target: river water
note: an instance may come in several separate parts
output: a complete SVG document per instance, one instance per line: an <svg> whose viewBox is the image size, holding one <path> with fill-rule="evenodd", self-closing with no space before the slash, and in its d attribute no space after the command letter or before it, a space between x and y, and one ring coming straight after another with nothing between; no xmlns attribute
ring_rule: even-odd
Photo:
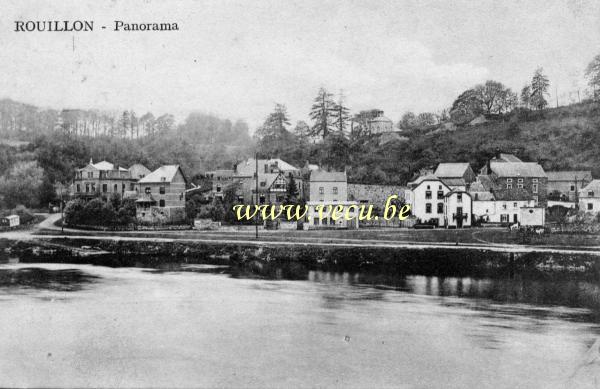
<svg viewBox="0 0 600 389"><path fill-rule="evenodd" d="M600 353L596 341L600 336L597 309L600 293L595 283L551 280L443 278L416 276L396 277L310 271L305 280L265 279L232 277L226 268L192 265L167 269L119 268L85 265L45 264L0 264L0 386L105 387L293 387L508 388L596 387L600 383Z"/></svg>

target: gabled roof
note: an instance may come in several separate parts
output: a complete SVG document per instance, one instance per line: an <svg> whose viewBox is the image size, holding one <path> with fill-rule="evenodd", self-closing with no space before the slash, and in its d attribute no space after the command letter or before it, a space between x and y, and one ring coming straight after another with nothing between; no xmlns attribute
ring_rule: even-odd
<svg viewBox="0 0 600 389"><path fill-rule="evenodd" d="M434 175L440 178L462 178L466 172L470 167L469 163L465 162L461 162L457 163L440 163L435 170Z"/></svg>
<svg viewBox="0 0 600 389"><path fill-rule="evenodd" d="M99 170L104 170L102 171L110 170L114 170L114 164L111 163L107 161L102 161L91 165L94 167Z"/></svg>
<svg viewBox="0 0 600 389"><path fill-rule="evenodd" d="M185 176L181 170L179 165L164 165L142 178L137 182L142 183L150 183L171 182L174 178L178 171L180 171L185 181L188 182ZM164 176L164 182L163 178Z"/></svg>
<svg viewBox="0 0 600 389"><path fill-rule="evenodd" d="M587 185L583 188L582 188L580 192L586 194L591 191L594 192L595 197L600 197L600 179L594 179Z"/></svg>
<svg viewBox="0 0 600 389"><path fill-rule="evenodd" d="M495 157L490 161L494 162L523 162L519 158L512 154L506 153L499 153L499 158Z"/></svg>
<svg viewBox="0 0 600 389"><path fill-rule="evenodd" d="M565 181L572 182L586 180L592 181L592 176L591 171L551 171L547 173L548 181Z"/></svg>
<svg viewBox="0 0 600 389"><path fill-rule="evenodd" d="M409 186L412 186L413 191L414 190L424 182L429 181L436 181L441 183L449 189L451 188L445 183L445 181L432 174L426 174L428 175L421 176L416 179L413 181L408 183Z"/></svg>
<svg viewBox="0 0 600 389"><path fill-rule="evenodd" d="M329 172L322 170L314 170L310 172L310 182L347 182L346 172Z"/></svg>
<svg viewBox="0 0 600 389"><path fill-rule="evenodd" d="M276 158L274 159L258 159L258 167L259 173L262 172L264 173L264 165L268 165L269 169L274 165L279 171L286 172L295 171L300 170L292 165L280 159ZM236 173L239 175L250 175L255 173L256 167L256 161L254 158L250 158L237 164L236 169Z"/></svg>
<svg viewBox="0 0 600 389"><path fill-rule="evenodd" d="M491 171L495 173L499 177L546 177L546 174L543 169L538 163L532 162L501 162L491 161L490 164Z"/></svg>
<svg viewBox="0 0 600 389"><path fill-rule="evenodd" d="M466 181L462 178L441 178L441 179L446 185L451 186L466 186Z"/></svg>

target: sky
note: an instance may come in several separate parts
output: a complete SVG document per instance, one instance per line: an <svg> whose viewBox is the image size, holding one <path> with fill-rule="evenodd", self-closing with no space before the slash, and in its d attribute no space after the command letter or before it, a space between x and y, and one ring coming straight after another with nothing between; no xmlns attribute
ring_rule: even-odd
<svg viewBox="0 0 600 389"><path fill-rule="evenodd" d="M159 1L155 0L75 1L50 2L3 0L0 5L0 96L45 107L114 110L132 109L139 113L173 113L180 122L191 111L210 113L233 120L245 119L253 129L260 125L276 103L286 104L292 122L307 120L312 102L321 86L337 95L342 92L351 111L379 108L396 123L405 111L438 111L451 105L455 97L466 89L489 79L497 80L517 91L528 82L537 66L543 67L551 82L551 101L554 106L557 94L561 105L577 99L577 91L585 88L583 71L592 58L600 52L600 2L591 0L539 1L330 1L326 0L286 1ZM94 20L94 32L14 32L16 20ZM114 32L114 20L133 23L176 22L180 31L164 32Z"/></svg>

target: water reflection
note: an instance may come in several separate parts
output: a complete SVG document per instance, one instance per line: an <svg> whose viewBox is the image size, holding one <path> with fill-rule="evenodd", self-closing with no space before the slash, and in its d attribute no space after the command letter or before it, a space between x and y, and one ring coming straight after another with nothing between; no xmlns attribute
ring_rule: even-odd
<svg viewBox="0 0 600 389"><path fill-rule="evenodd" d="M0 269L0 290L4 290L5 292L12 291L16 288L35 289L58 291L74 291L81 290L84 285L95 281L98 277L86 273L78 269L48 269L33 267L20 267L22 268L4 269Z"/></svg>

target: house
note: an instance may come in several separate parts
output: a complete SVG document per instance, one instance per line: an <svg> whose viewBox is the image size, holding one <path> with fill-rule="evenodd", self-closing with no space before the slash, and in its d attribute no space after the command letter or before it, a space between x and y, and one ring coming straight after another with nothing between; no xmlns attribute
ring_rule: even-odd
<svg viewBox="0 0 600 389"><path fill-rule="evenodd" d="M598 213L600 210L600 179L594 179L587 185L579 191L579 209L586 212Z"/></svg>
<svg viewBox="0 0 600 389"><path fill-rule="evenodd" d="M591 182L593 178L592 177L591 171L585 171L552 171L546 172L548 177L547 190L549 199L559 201L577 201L578 192Z"/></svg>
<svg viewBox="0 0 600 389"><path fill-rule="evenodd" d="M137 186L139 195L136 201L136 216L139 221L148 223L159 224L163 224L180 223L185 221L185 192L188 181L179 165L166 165L158 168L138 181Z"/></svg>
<svg viewBox="0 0 600 389"><path fill-rule="evenodd" d="M477 178L469 163L463 162L457 163L440 163L435 170L434 175L442 180L453 189L467 190L468 186Z"/></svg>
<svg viewBox="0 0 600 389"><path fill-rule="evenodd" d="M258 163L254 158L250 158L241 162L240 162L234 166L234 175L240 178L247 177L253 177L257 170L260 173L266 174L267 173L295 173L299 171L299 169L292 165L280 159L258 159Z"/></svg>
<svg viewBox="0 0 600 389"><path fill-rule="evenodd" d="M142 178L151 173L151 172L148 168L143 165L138 163L131 166L129 168L130 177L135 180L138 180Z"/></svg>
<svg viewBox="0 0 600 389"><path fill-rule="evenodd" d="M322 170L312 170L305 191L307 202L307 212L306 221L310 229L321 228L358 228L358 217L357 202L353 201L348 201L348 193L346 172L330 172ZM344 216L334 221L330 213L326 212L329 206L334 207L341 206L341 212L348 215L351 220L345 220ZM319 209L326 209L320 212L325 216L321 221Z"/></svg>
<svg viewBox="0 0 600 389"><path fill-rule="evenodd" d="M377 109L367 110L361 111L352 118L351 131L366 131L371 134L377 134L393 132L394 130L393 122L388 118L384 116L384 111Z"/></svg>
<svg viewBox="0 0 600 389"><path fill-rule="evenodd" d="M277 172L275 173L259 173L258 178L242 179L241 184L243 201L248 204L282 204L286 199L288 188L288 180L283 172Z"/></svg>
<svg viewBox="0 0 600 389"><path fill-rule="evenodd" d="M538 163L532 162L501 162L493 160L489 162L489 175L495 185L494 192L496 195L503 192L509 192L514 189L522 189L526 191L535 204L545 207L547 204L547 184L548 178L542 167Z"/></svg>
<svg viewBox="0 0 600 389"><path fill-rule="evenodd" d="M463 228L472 226L472 198L469 193L463 190L453 190L444 195L444 206L445 226L448 228Z"/></svg>
<svg viewBox="0 0 600 389"><path fill-rule="evenodd" d="M211 188L207 195L209 199L219 198L222 199L226 188L230 187L233 183L238 181L233 169L218 169L220 170L207 171L204 176L205 179L209 184Z"/></svg>
<svg viewBox="0 0 600 389"><path fill-rule="evenodd" d="M126 191L131 190L137 179L132 177L129 170L121 167L118 167L111 163L106 161L95 163L90 159L89 164L83 168L77 170L72 187L72 195L80 198L89 199L98 196L99 194L108 196L109 194L116 193L124 195Z"/></svg>
<svg viewBox="0 0 600 389"><path fill-rule="evenodd" d="M347 184L348 196L348 200L355 201L360 204L371 205L377 210L383 211L384 208L387 201L390 196L397 196L400 201L408 202L407 195L408 188L394 185L378 185L356 184Z"/></svg>
<svg viewBox="0 0 600 389"><path fill-rule="evenodd" d="M424 223L431 223L439 227L445 226L445 211L444 204L446 195L451 192L451 188L440 179L431 173L420 177L410 183L411 185L409 200L412 215Z"/></svg>
<svg viewBox="0 0 600 389"><path fill-rule="evenodd" d="M521 222L521 209L525 207L533 206L533 201L528 192L522 189L516 189L494 193L494 184L490 181L489 177L481 175L477 177L477 181L471 184L469 191L472 199L472 206L473 222L478 221L488 223L512 224Z"/></svg>

